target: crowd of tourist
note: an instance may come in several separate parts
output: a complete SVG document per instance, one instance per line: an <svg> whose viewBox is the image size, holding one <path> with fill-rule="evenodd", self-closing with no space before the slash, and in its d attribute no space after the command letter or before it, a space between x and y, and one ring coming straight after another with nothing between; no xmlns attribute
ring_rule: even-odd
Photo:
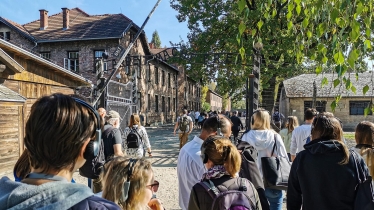
<svg viewBox="0 0 374 210"><path fill-rule="evenodd" d="M275 115L266 110L260 109L252 114L250 123L251 129L239 137L239 132L243 127L237 112L218 114L220 113L190 112L183 110L174 128L174 135L179 134L180 146L177 168L179 191L179 205L184 210L231 209L281 210L283 199L287 198L287 210L373 209L374 203L371 178L374 173L374 123L364 121L357 125L355 137L358 146L348 149L343 139L343 126L340 120L331 113L319 113L314 109L306 109L305 114L305 123L299 126L296 116L287 116L284 128L279 134L270 127L275 118L282 122L284 116L279 113ZM164 209L162 202L154 196L160 186L154 175L151 163L145 157L146 149L149 157L153 155L146 130L142 125L141 117L136 114L131 115L130 122L122 134L120 130L120 115L112 110L107 113L105 109L96 110L78 96L67 96L60 93L38 99L33 105L26 125L24 142L26 148L14 167L15 182L7 177L0 178L0 209L117 209L128 210L149 209L160 210ZM84 185L74 183L73 174L78 168L83 173L92 170L93 190ZM188 136L194 128L201 128L201 133L188 142ZM232 134L240 141L229 140ZM273 163L277 167L268 167ZM276 174L269 174L270 169ZM272 180L275 175L278 179Z"/></svg>

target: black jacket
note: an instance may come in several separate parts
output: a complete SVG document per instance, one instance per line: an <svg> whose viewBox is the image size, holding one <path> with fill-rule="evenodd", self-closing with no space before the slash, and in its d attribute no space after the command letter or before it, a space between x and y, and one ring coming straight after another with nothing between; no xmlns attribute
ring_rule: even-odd
<svg viewBox="0 0 374 210"><path fill-rule="evenodd" d="M243 128L243 125L239 117L235 116L233 116L232 115L231 120L233 124L232 129L233 131L237 131L241 129L239 128Z"/></svg>
<svg viewBox="0 0 374 210"><path fill-rule="evenodd" d="M353 157L350 154L349 163L341 166L339 163L343 158L343 147L337 140L314 140L304 146L305 150L301 152L297 155L295 160L292 164L288 185L287 196L287 210L300 210L301 205L303 210L353 210L355 195L355 189L358 182L356 168ZM365 166L363 159L359 157L360 163Z"/></svg>

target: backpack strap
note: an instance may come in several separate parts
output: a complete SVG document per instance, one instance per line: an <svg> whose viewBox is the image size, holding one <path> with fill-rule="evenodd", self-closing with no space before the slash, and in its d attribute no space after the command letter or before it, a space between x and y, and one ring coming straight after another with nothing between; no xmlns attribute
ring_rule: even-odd
<svg viewBox="0 0 374 210"><path fill-rule="evenodd" d="M276 138L276 134L274 134L274 145L272 150L271 157L273 156L275 149L276 147L277 149L276 141L277 143Z"/></svg>
<svg viewBox="0 0 374 210"><path fill-rule="evenodd" d="M115 127L111 127L109 128L104 131L102 136L108 137L106 136L110 135L108 134L115 129Z"/></svg>
<svg viewBox="0 0 374 210"><path fill-rule="evenodd" d="M200 184L208 193L212 198L213 199L214 199L219 195L220 191L215 187L213 182L211 180L207 180L210 182L204 181L197 183Z"/></svg>
<svg viewBox="0 0 374 210"><path fill-rule="evenodd" d="M253 196L249 197L250 201L255 208L256 210L257 208L256 195L254 190L254 186L249 183L249 187L253 190L252 191ZM250 182L248 180L244 178L240 178L241 180L240 184L239 191L246 192L248 191L248 189L246 185L246 181Z"/></svg>

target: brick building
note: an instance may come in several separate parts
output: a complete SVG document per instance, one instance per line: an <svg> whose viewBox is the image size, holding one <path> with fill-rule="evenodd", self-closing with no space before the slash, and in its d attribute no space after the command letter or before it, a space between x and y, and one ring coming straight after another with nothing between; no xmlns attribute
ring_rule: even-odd
<svg viewBox="0 0 374 210"><path fill-rule="evenodd" d="M209 108L213 111L221 112L223 110L222 103L222 96L221 96L217 93L209 89L206 96L206 102L210 104L211 108Z"/></svg>
<svg viewBox="0 0 374 210"><path fill-rule="evenodd" d="M120 52L125 50L134 36L140 28L136 24L123 14L90 15L78 8L70 9L62 7L62 12L49 16L47 10L40 10L40 19L23 25L17 24L0 16L0 37L21 47L37 53L42 57L97 84L97 61L101 60L104 52L108 53L109 57L103 60L102 67L104 71L104 77L108 77L119 59ZM184 71L174 66L156 59L150 49L146 35L143 31L131 50L128 57L110 82L105 92L98 102L98 107L104 107L108 110L117 110L122 116L121 128L124 129L128 124L131 113L141 111L145 117L145 123L150 124L156 124L176 121L176 110L180 109L180 95L184 95L183 84L179 84L180 78L184 78ZM96 92L93 85L89 87L81 87L75 92L91 100L95 97ZM133 86L136 80L136 100L133 96Z"/></svg>
<svg viewBox="0 0 374 210"><path fill-rule="evenodd" d="M339 102L335 110L334 115L342 121L344 130L347 131L353 131L358 123L365 120L370 121L374 120L373 114L371 112L366 118L364 115L364 110L370 102L372 96L372 91L373 87L371 81L372 73L368 72L360 73L357 82L356 79L355 74L344 74L345 79L351 78L352 85L357 89L356 94L351 91L347 91L344 83L341 89L339 84L335 89L332 82L337 79L337 75L329 74L321 74L317 76L314 74L303 74L293 78L283 81L280 85L277 101L279 104L279 109L286 117L292 115L296 116L301 124L304 120L304 110L308 108L312 107L313 95L313 82L316 82L317 88L317 92L316 109L320 112L331 112L331 102L336 99L333 98L341 94L342 98ZM326 77L328 81L328 85L324 85L321 89L320 85L324 77ZM365 85L369 85L369 91L364 96L362 90Z"/></svg>

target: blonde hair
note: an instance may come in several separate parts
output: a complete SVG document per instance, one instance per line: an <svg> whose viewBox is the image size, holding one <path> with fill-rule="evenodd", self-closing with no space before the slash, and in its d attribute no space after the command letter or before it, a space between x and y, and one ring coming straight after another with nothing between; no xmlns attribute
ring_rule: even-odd
<svg viewBox="0 0 374 210"><path fill-rule="evenodd" d="M138 114L134 113L133 113L130 118L130 121L128 127L131 127L132 129L133 125L138 125L140 127L141 125L140 118Z"/></svg>
<svg viewBox="0 0 374 210"><path fill-rule="evenodd" d="M286 124L286 128L288 129L288 133L292 133L295 128L299 126L298 120L296 116L288 116Z"/></svg>
<svg viewBox="0 0 374 210"><path fill-rule="evenodd" d="M367 121L363 121L358 124L355 131L355 139L357 144L365 144L373 146L370 148L366 147L362 147L360 151L360 155L365 155L366 153L366 158L364 158L364 160L369 168L369 172L371 176L374 176L374 148L373 150L374 142L374 123Z"/></svg>
<svg viewBox="0 0 374 210"><path fill-rule="evenodd" d="M241 162L241 157L237 149L231 142L229 139L221 137L222 136L212 136L208 138L216 138L213 142L209 143L205 146L205 155L207 155L209 160L211 160L214 164L215 165L224 165L225 169L229 173L231 177L235 177L235 174L240 170ZM227 154L225 153L230 152Z"/></svg>
<svg viewBox="0 0 374 210"><path fill-rule="evenodd" d="M130 186L128 194L128 198L125 202L121 200L123 184L128 179L128 175L130 158L128 157L116 157L105 164L103 171L100 176L102 183L103 194L102 197L117 204L119 206L124 210L142 210L149 209L148 204L144 204L142 200L145 194L148 181L152 178L153 180L153 171L151 167L151 163L147 160L143 158L141 159L135 159L137 160L133 168L132 176L131 174L130 179Z"/></svg>
<svg viewBox="0 0 374 210"><path fill-rule="evenodd" d="M252 117L254 121L253 125L251 127L252 130L271 130L270 123L270 116L268 112L264 109L260 109L256 110Z"/></svg>

